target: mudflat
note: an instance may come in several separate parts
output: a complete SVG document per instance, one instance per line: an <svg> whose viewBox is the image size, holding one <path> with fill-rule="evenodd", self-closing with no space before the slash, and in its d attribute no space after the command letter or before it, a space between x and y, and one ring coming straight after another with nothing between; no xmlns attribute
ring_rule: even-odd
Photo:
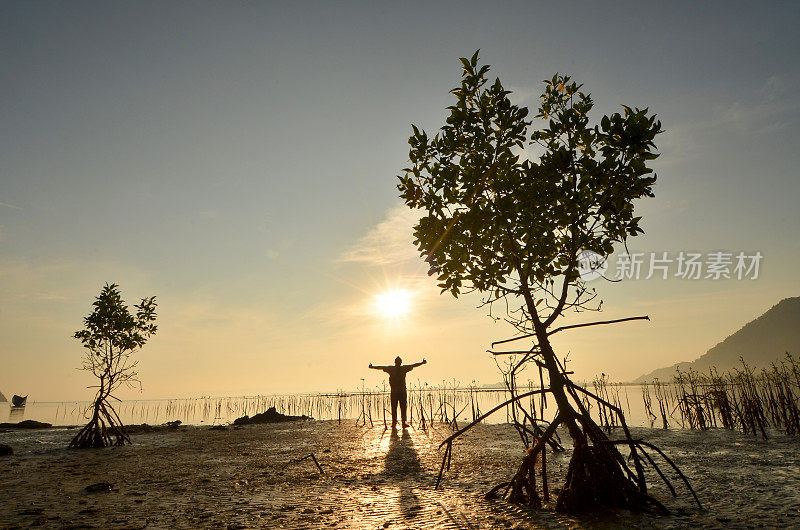
<svg viewBox="0 0 800 530"><path fill-rule="evenodd" d="M133 445L95 450L66 450L77 429L2 432L0 442L12 446L15 455L0 458L0 528L28 527L169 528L223 527L230 528L354 528L511 528L652 527L656 528L711 527L797 527L800 523L800 441L776 433L766 441L728 430L696 431L635 428L633 435L659 445L687 474L706 509L699 511L688 492L665 464L662 468L672 478L680 498L674 500L652 469L645 470L655 495L674 513L666 517L625 512L568 517L547 510L532 511L500 501L485 501L482 495L498 482L509 479L522 455L522 446L511 425L479 425L454 444L451 468L445 475L441 490L433 490L441 461L438 443L453 431L443 426L425 431L413 428L393 434L381 427L358 426L352 421L306 421L219 429L191 426L133 434ZM552 476L551 489L559 487L570 458L568 453L548 456L548 475ZM311 458L303 458L313 453L322 468L321 473Z"/></svg>

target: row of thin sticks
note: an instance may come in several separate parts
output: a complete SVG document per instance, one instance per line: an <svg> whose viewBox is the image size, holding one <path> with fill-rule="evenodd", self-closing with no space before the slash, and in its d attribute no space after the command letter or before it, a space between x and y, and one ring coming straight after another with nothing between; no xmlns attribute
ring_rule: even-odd
<svg viewBox="0 0 800 530"><path fill-rule="evenodd" d="M695 371L678 372L671 383L654 382L642 386L644 405L652 426L657 420L664 429L675 423L683 428L703 430L719 427L740 431L747 434L760 434L765 440L770 429L781 431L790 436L800 436L800 361L787 353L783 359L769 368L756 371L742 360L740 368L721 374L715 369L711 369L707 374Z"/></svg>

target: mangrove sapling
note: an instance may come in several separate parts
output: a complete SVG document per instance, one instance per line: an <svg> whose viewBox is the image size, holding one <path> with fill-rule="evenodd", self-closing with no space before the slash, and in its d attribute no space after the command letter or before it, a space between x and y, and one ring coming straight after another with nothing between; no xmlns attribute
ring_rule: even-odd
<svg viewBox="0 0 800 530"><path fill-rule="evenodd" d="M649 422L651 427L653 427L656 417L652 410L652 399L650 395L648 382L647 384L646 380L641 386L642 396L644 405L644 409L648 417Z"/></svg>
<svg viewBox="0 0 800 530"><path fill-rule="evenodd" d="M594 103L568 76L557 75L546 81L537 116L544 128L529 132L528 109L513 104L499 79L490 84L487 65L479 66L477 51L470 59L462 58L462 83L450 92L456 97L444 125L434 137L412 125L410 165L399 178L398 189L407 206L422 213L414 229L415 242L442 290L456 297L465 292L480 292L492 318L508 322L520 335L509 340L532 339L525 361L542 369L548 380L545 388L512 396L507 406L533 394L546 394L555 401L557 414L526 453L517 473L502 488L510 501L540 505L534 465L559 426L565 427L573 442L573 456L556 503L557 510L574 512L605 507L664 510L648 493L639 449L629 433L620 409L573 383L558 359L551 343L552 335L567 329L642 319L646 316L552 328L567 311L600 311L596 292L585 285L581 265L587 256L604 259L614 251L614 247L643 232L634 213L635 200L652 196L656 177L647 166L656 157L654 140L661 126L647 110L633 109L603 117L597 126L589 126L588 114ZM617 447L599 427L584 404L587 399L612 410L624 432L633 472ZM452 440L473 424L448 437L439 479L450 462ZM497 305L505 309L503 316L495 316L491 309ZM536 161L529 155L533 152L542 153Z"/></svg>
<svg viewBox="0 0 800 530"><path fill-rule="evenodd" d="M668 400L667 394L665 392L666 385L656 379L654 382L655 395L659 405L659 411L661 416L663 429L668 429L669 426L667 418Z"/></svg>
<svg viewBox="0 0 800 530"><path fill-rule="evenodd" d="M132 386L140 384L136 370L137 362L130 359L133 352L142 347L157 330L155 297L143 298L139 304L134 306L136 311L132 314L122 299L117 284L106 284L93 304L94 308L91 314L84 318L84 329L75 332L74 337L80 340L86 351L82 369L90 372L99 379L99 384L88 388L98 388L92 407L91 419L76 435L70 443L69 448L93 448L130 443L121 421L110 400L118 400L113 393L123 385Z"/></svg>

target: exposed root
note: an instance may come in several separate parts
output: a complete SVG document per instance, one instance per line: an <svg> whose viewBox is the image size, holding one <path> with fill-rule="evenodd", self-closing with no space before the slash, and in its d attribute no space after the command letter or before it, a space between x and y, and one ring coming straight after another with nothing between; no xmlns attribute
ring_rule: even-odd
<svg viewBox="0 0 800 530"><path fill-rule="evenodd" d="M104 398L98 398L95 402L93 416L89 423L79 431L69 444L69 448L85 449L90 448L99 448L111 446L121 446L131 442L118 415L111 405Z"/></svg>
<svg viewBox="0 0 800 530"><path fill-rule="evenodd" d="M617 444L627 445L630 440L608 441L603 431L596 427L582 425L587 442L576 445L569 465L564 484L557 498L555 509L561 512L578 513L592 511L600 507L621 508L665 514L669 513L662 503L650 496L640 483L637 474L630 470L621 453L616 449ZM539 457L544 463L546 456L546 437L553 435L554 427L537 441L536 445L528 450L517 472L511 480L500 484L487 493L486 498L497 498L501 489L508 501L538 508L543 504L537 486L537 469L541 468L542 497L547 490L547 474L545 465L537 466ZM674 493L673 488L662 474L663 478ZM638 447L637 440L633 443ZM550 425L557 425L560 421Z"/></svg>
<svg viewBox="0 0 800 530"><path fill-rule="evenodd" d="M562 487L555 502L555 511L577 513L593 511L601 507L668 514L669 510L663 504L648 493L643 469L645 464L651 466L666 485L672 495L676 496L676 489L646 449L656 451L680 477L702 510L701 504L685 475L661 450L649 443L632 438L621 410L607 401L571 382L567 382L567 390L580 412L559 413L545 429L537 432L533 446L527 449L517 471L512 478L493 487L486 495L487 499L505 498L510 502L538 508L550 500L547 470L547 448L556 435L556 429L562 425L567 426L573 441L574 449ZM592 418L580 398L581 393L600 407L605 407L622 429L625 438L612 441ZM439 447L446 447L436 484L438 489L445 470L450 464L453 441L476 423L476 421L445 439ZM520 399L531 395L553 391L548 388L520 394L481 417L478 422L506 405L516 404ZM618 450L620 446L627 446L630 452L627 458ZM538 483L537 474L541 477L541 490Z"/></svg>
<svg viewBox="0 0 800 530"><path fill-rule="evenodd" d="M615 508L625 508L640 511L653 511L668 515L668 510L658 501L641 489L631 478L620 465L621 455L612 445L591 445L581 444L576 446L569 466L564 486L556 502L556 510L562 512L577 513L595 510L600 506Z"/></svg>

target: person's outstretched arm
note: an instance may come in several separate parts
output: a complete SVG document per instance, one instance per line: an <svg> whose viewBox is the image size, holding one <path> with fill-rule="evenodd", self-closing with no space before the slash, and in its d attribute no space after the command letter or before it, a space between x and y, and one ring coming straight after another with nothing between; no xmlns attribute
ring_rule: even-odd
<svg viewBox="0 0 800 530"><path fill-rule="evenodd" d="M408 370L410 370L414 368L422 365L427 364L427 363L426 359L422 358L424 359L420 362L411 364L407 366Z"/></svg>
<svg viewBox="0 0 800 530"><path fill-rule="evenodd" d="M371 362L369 365L370 370L371 369L380 370L384 370L384 372L387 368L391 368L388 366L374 366Z"/></svg>

